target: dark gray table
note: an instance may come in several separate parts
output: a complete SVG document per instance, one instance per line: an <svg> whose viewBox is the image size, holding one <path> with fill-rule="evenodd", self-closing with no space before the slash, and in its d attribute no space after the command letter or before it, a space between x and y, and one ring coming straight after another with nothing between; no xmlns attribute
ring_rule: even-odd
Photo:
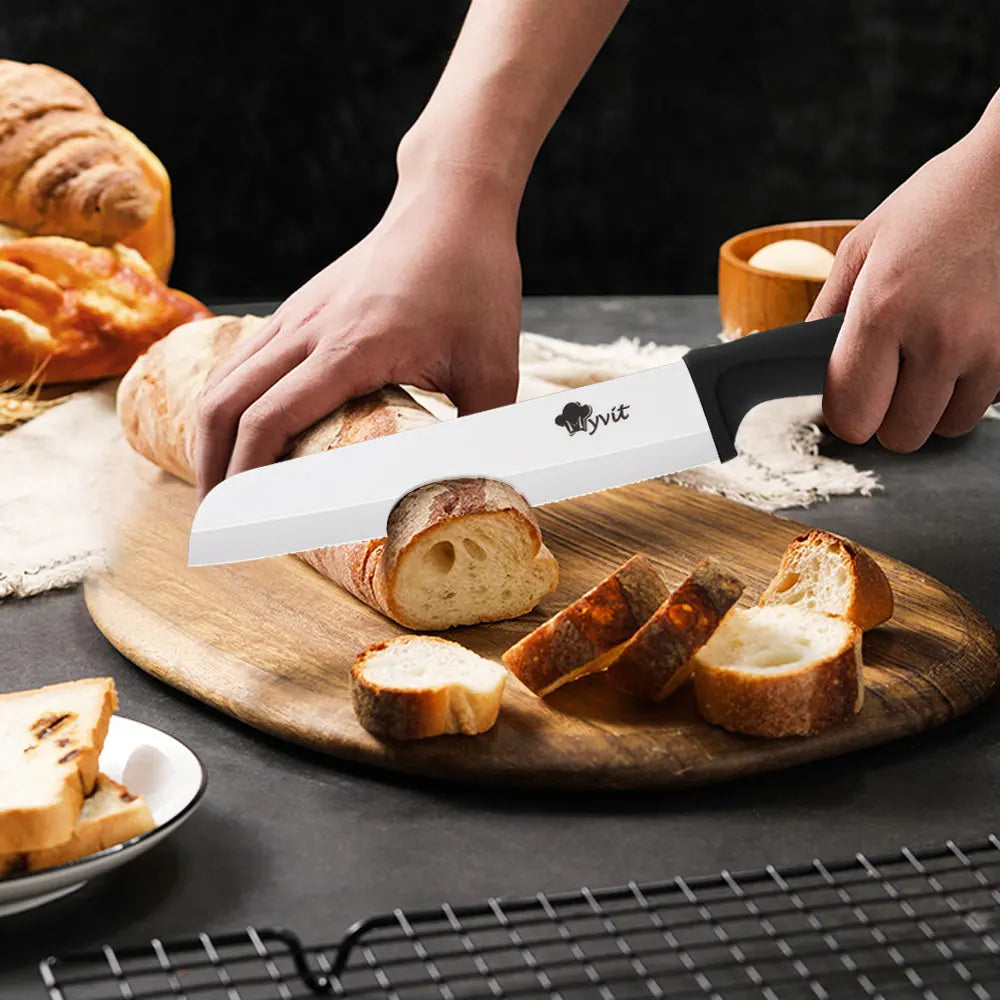
<svg viewBox="0 0 1000 1000"><path fill-rule="evenodd" d="M354 919L397 907L591 886L827 857L974 838L1000 828L1000 700L923 737L788 771L705 789L669 794L520 794L428 783L338 762L273 740L153 680L116 653L91 624L78 589L0 605L0 659L4 689L24 688L90 674L114 676L126 715L168 730L198 751L211 775L206 802L184 828L135 863L46 908L0 921L0 998L42 997L34 963L49 953L254 925L291 926L310 943L335 940ZM886 489L871 498L841 498L789 516L832 529L907 561L965 594L999 626L1000 421L987 423L963 441L934 441L917 456L894 456L875 446L856 449L832 441L824 450L877 470ZM525 328L593 343L626 334L670 343L709 343L718 328L714 297L610 299L534 299L525 304Z"/></svg>

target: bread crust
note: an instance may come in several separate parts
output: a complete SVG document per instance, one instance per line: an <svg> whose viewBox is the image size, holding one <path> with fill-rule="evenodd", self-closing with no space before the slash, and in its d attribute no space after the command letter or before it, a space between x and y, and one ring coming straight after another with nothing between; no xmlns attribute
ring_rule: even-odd
<svg viewBox="0 0 1000 1000"><path fill-rule="evenodd" d="M437 629L524 614L558 584L558 564L544 544L535 514L520 494L507 484L477 478L423 486L404 497L389 517L388 537L296 553L302 560L377 611L412 629ZM162 468L193 484L198 399L210 373L238 344L254 334L265 320L251 316L221 316L183 325L148 350L124 376L117 395L118 413L125 437L134 450ZM430 622L406 613L397 585L402 566L417 542L455 522L475 517L500 517L526 539L522 604L493 614L486 606L473 622L467 618ZM349 402L298 436L290 446L286 457L300 457L435 423L435 418L399 386L389 386Z"/></svg>
<svg viewBox="0 0 1000 1000"><path fill-rule="evenodd" d="M530 690L542 697L574 679L604 669L615 651L646 622L667 595L667 588L660 572L648 557L638 553L589 591L511 647L503 656L504 665Z"/></svg>
<svg viewBox="0 0 1000 1000"><path fill-rule="evenodd" d="M696 568L621 648L608 668L608 679L619 689L644 700L661 702L689 678L694 668L692 654L710 638L729 610L741 596L744 584L713 559L704 559Z"/></svg>
<svg viewBox="0 0 1000 1000"><path fill-rule="evenodd" d="M502 681L497 690L488 694L458 690L458 686L420 689L398 688L373 683L364 675L368 662L390 646L415 642L426 643L440 643L449 646L457 645L435 636L403 636L371 645L357 656L351 670L351 688L354 711L361 725L374 735L401 741L427 738L450 733L478 734L491 728L496 723L504 687Z"/></svg>
<svg viewBox="0 0 1000 1000"><path fill-rule="evenodd" d="M793 572L796 561L810 549L834 546L847 564L852 586L850 599L841 616L865 632L889 620L894 613L894 597L887 577L867 550L850 540L821 529L816 529L793 539L784 553L777 573L758 601L761 606L787 603L781 599L782 582L786 575Z"/></svg>
<svg viewBox="0 0 1000 1000"><path fill-rule="evenodd" d="M850 631L842 648L825 660L791 669L749 670L734 666L708 663L696 654L694 658L694 683L698 709L707 721L738 733L769 738L811 735L836 724L848 721L860 710L863 700L862 631L848 622Z"/></svg>

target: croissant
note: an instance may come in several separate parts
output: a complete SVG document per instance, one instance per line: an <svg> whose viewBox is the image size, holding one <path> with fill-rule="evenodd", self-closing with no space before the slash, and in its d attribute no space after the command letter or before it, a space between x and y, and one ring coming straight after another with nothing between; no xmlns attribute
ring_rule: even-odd
<svg viewBox="0 0 1000 1000"><path fill-rule="evenodd" d="M48 236L18 239L0 246L0 382L66 382L90 380L123 374L150 345L184 322L213 315L199 300L164 285L146 260L136 251L117 243L112 247L94 247L77 240Z"/></svg>
<svg viewBox="0 0 1000 1000"><path fill-rule="evenodd" d="M58 234L105 246L142 227L154 215L160 196L133 157L123 150L93 97L73 78L48 66L0 59L0 220L32 234Z"/></svg>

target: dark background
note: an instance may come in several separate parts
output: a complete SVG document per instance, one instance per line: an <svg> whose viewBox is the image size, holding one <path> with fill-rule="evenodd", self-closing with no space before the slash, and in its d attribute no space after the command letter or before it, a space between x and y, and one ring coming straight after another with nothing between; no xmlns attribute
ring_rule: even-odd
<svg viewBox="0 0 1000 1000"><path fill-rule="evenodd" d="M862 216L921 163L969 129L1000 81L1000 4L989 0L809 0L699 0L634 0L548 140L528 188L520 222L526 294L713 292L718 243L743 228L795 219ZM179 254L171 283L206 298L281 298L364 235L377 220L394 186L396 144L429 95L461 24L466 0L322 0L260 4L230 1L162 3L139 0L1 0L0 56L51 63L81 79L109 115L136 131L164 160L174 182Z"/></svg>

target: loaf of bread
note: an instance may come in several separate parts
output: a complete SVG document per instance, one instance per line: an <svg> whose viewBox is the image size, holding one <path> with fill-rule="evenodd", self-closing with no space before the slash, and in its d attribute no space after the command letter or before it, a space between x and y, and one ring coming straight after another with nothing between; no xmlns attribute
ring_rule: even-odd
<svg viewBox="0 0 1000 1000"><path fill-rule="evenodd" d="M65 842L52 847L28 851L18 854L0 856L0 876L20 871L37 871L83 858L128 841L154 828L154 820L145 799L104 775L99 773L93 790L84 801L71 835Z"/></svg>
<svg viewBox="0 0 1000 1000"><path fill-rule="evenodd" d="M503 656L504 665L530 690L541 697L578 678L603 670L616 656L620 648L650 617L667 596L668 588L658 569L645 555L637 554L577 600L516 643Z"/></svg>
<svg viewBox="0 0 1000 1000"><path fill-rule="evenodd" d="M48 66L0 59L0 220L31 234L54 234L76 238L90 243L108 245L143 226L156 211L158 196L139 166L123 151L94 98L73 78Z"/></svg>
<svg viewBox="0 0 1000 1000"><path fill-rule="evenodd" d="M557 586L558 566L543 542L535 515L522 496L506 484L478 479L428 485L403 497L391 515L386 538L299 553L302 559L370 606L412 630L432 630L520 616ZM141 455L175 475L193 484L197 402L212 368L264 321L249 315L196 321L178 328L144 354L124 377L118 392L118 412L127 442ZM391 386L348 403L298 437L286 457L299 457L433 423L435 418L399 387Z"/></svg>
<svg viewBox="0 0 1000 1000"><path fill-rule="evenodd" d="M884 623L892 616L894 604L892 591L888 579L870 554L853 542L823 530L814 530L793 540L785 551L778 572L759 600L761 605L790 605L818 611L844 618L864 631Z"/></svg>
<svg viewBox="0 0 1000 1000"><path fill-rule="evenodd" d="M105 124L117 142L119 148L138 168L156 195L156 203L148 219L137 228L123 235L118 241L140 253L164 282L168 280L174 257L175 243L175 232L172 208L171 182L167 171L156 155L131 132L118 123L106 118Z"/></svg>
<svg viewBox="0 0 1000 1000"><path fill-rule="evenodd" d="M642 699L655 702L663 701L689 678L694 668L693 654L709 639L743 591L743 584L730 572L713 560L705 558L636 632L620 648L607 668L608 678L619 689Z"/></svg>
<svg viewBox="0 0 1000 1000"><path fill-rule="evenodd" d="M437 637L412 635L400 637L371 646L358 656L351 670L352 701L359 722L374 735L400 740L416 739L454 733L478 734L491 728L497 720L507 673L503 667L468 650L458 644Z"/></svg>
<svg viewBox="0 0 1000 1000"><path fill-rule="evenodd" d="M166 287L140 254L119 244L109 248L92 246L78 240L49 236L18 239L0 246L0 382L74 382L122 375L149 345L191 318L211 316L211 312L193 297Z"/></svg>
<svg viewBox="0 0 1000 1000"><path fill-rule="evenodd" d="M862 707L864 690L860 630L849 621L792 605L734 609L704 646L695 654L694 681L698 708L707 721L739 733L767 737L806 736L850 719Z"/></svg>
<svg viewBox="0 0 1000 1000"><path fill-rule="evenodd" d="M98 775L98 760L117 701L113 682L109 677L57 684L30 691L0 695L0 855L54 847L70 840L85 798L92 792Z"/></svg>

